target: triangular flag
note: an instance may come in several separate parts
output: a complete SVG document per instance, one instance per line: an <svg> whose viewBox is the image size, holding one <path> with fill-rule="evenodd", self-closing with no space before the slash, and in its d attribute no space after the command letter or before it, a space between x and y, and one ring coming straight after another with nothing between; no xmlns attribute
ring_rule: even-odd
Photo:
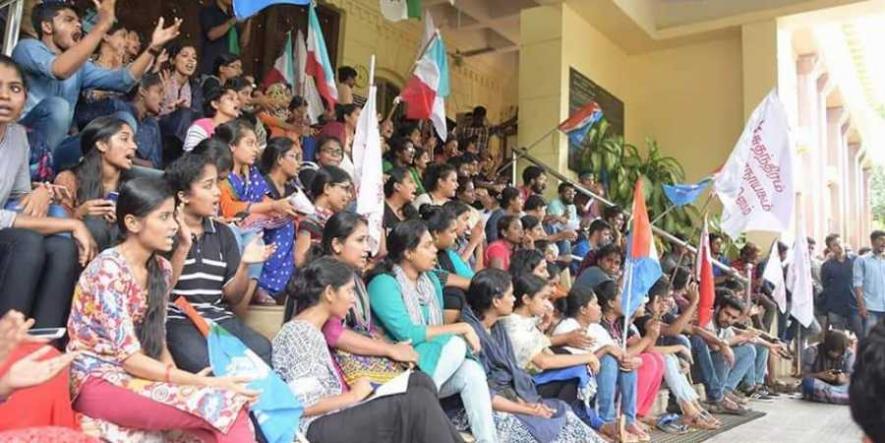
<svg viewBox="0 0 885 443"><path fill-rule="evenodd" d="M772 297L776 302L782 314L785 313L787 308L786 291L784 276L784 265L781 260L778 248L778 240L775 240L772 245L762 277L766 281L773 285Z"/></svg>
<svg viewBox="0 0 885 443"><path fill-rule="evenodd" d="M713 308L715 301L715 284L713 272L707 219L705 215L704 222L697 253L696 276L699 283L698 324L701 327L705 327L712 318Z"/></svg>

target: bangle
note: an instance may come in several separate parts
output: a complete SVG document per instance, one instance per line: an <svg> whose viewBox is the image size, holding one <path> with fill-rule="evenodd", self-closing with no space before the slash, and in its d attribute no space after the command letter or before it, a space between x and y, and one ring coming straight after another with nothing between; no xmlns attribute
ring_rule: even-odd
<svg viewBox="0 0 885 443"><path fill-rule="evenodd" d="M165 383L171 383L171 371L173 367L173 363L167 363L165 367L164 380Z"/></svg>

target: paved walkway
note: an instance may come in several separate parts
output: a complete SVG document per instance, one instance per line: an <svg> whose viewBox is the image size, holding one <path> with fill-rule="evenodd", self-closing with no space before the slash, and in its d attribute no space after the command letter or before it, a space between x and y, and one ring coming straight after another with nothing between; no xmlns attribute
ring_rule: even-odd
<svg viewBox="0 0 885 443"><path fill-rule="evenodd" d="M861 443L863 433L850 417L849 407L812 403L782 396L776 400L768 402L755 401L750 403L750 408L766 412L766 416L718 435L707 441L712 443Z"/></svg>

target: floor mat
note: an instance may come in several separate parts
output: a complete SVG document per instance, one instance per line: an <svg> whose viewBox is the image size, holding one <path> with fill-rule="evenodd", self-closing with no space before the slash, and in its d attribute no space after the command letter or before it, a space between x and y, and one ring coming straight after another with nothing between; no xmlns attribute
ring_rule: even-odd
<svg viewBox="0 0 885 443"><path fill-rule="evenodd" d="M656 429L652 434L652 443L695 443L702 442L709 439L718 434L767 415L763 412L757 411L750 411L747 415L743 416L727 415L716 415L715 417L721 421L723 425L719 430L696 430L683 435L668 434Z"/></svg>

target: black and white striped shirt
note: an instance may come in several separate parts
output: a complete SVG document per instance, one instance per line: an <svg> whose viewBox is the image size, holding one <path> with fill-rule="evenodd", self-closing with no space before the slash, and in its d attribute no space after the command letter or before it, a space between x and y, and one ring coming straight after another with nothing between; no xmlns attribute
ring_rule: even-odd
<svg viewBox="0 0 885 443"><path fill-rule="evenodd" d="M217 321L234 317L228 305L223 299L223 287L235 277L240 260L240 253L234 234L228 226L213 221L208 218L203 223L204 233L199 237L194 236L193 243L186 259L182 273L170 297L172 301L183 295L204 318ZM172 319L187 319L186 315L170 301L167 318Z"/></svg>

